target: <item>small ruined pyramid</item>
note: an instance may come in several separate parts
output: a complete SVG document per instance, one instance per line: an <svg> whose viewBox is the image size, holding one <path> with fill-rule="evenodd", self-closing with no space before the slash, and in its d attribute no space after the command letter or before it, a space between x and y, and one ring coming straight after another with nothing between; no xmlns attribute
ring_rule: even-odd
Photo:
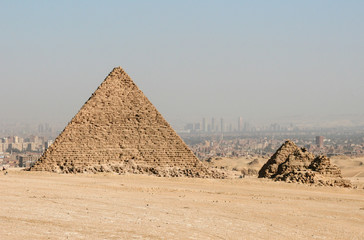
<svg viewBox="0 0 364 240"><path fill-rule="evenodd" d="M137 86L122 68L117 67L110 73L52 144L30 170L35 171L49 171L63 173L103 172L132 173L143 173L161 176L215 177L219 177L202 164Z"/></svg>
<svg viewBox="0 0 364 240"><path fill-rule="evenodd" d="M343 179L340 170L337 166L331 164L329 158L325 156L316 156L308 151L304 148L299 148L296 144L289 140L284 143L262 167L259 172L259 178L270 178L276 181L296 182L313 185L338 186L343 187L351 187L350 181Z"/></svg>

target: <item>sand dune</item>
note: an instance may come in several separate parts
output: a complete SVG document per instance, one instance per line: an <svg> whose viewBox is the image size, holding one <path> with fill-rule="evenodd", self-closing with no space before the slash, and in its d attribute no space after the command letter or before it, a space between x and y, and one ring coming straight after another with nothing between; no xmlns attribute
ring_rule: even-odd
<svg viewBox="0 0 364 240"><path fill-rule="evenodd" d="M232 179L222 180L212 179L165 178L137 175L62 175L47 173L14 171L10 170L8 175L0 174L0 191L1 195L0 214L1 227L0 232L1 239L364 239L364 189L347 189L331 187L313 187L254 178Z"/></svg>

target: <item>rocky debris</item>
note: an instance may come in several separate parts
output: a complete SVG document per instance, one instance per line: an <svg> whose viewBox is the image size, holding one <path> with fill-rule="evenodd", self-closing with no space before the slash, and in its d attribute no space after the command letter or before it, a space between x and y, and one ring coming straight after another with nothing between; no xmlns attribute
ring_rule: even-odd
<svg viewBox="0 0 364 240"><path fill-rule="evenodd" d="M30 171L48 171L66 173L104 172L150 174L161 176L173 176L225 178L224 174L207 168L192 152L122 68L118 67L111 72L53 143L44 153L40 159L31 167Z"/></svg>
<svg viewBox="0 0 364 240"><path fill-rule="evenodd" d="M316 156L309 152L304 148L300 148L291 141L289 140L283 144L263 166L259 171L259 178L270 178L276 181L294 182L315 185L317 185L347 187L352 187L350 181L342 178L340 169L336 166L331 164L329 158L325 156Z"/></svg>
<svg viewBox="0 0 364 240"><path fill-rule="evenodd" d="M255 166L260 165L260 163L258 159L255 159L247 164L250 166Z"/></svg>
<svg viewBox="0 0 364 240"><path fill-rule="evenodd" d="M136 164L133 160L129 161L125 161L124 163L108 165L109 164L97 165L93 165L81 167L67 166L61 166L53 165L53 166L42 170L58 173L72 174L83 173L90 173L94 174L99 173L107 173L128 174L137 174L154 175L160 177L174 177L207 178L221 178L219 179L231 178L231 174L227 171L216 169L209 168L201 169L192 168L188 169L184 169L177 167L160 167L156 166L140 165Z"/></svg>

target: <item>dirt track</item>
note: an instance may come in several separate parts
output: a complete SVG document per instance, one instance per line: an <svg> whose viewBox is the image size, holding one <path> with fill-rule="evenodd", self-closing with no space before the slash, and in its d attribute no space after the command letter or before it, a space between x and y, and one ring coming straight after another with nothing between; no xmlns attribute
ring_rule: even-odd
<svg viewBox="0 0 364 240"><path fill-rule="evenodd" d="M161 178L136 175L60 175L47 173L10 171L8 175L0 174L0 239L7 239L364 239L364 190L323 187L312 187L294 184L281 183L252 178L225 180L173 178Z"/></svg>

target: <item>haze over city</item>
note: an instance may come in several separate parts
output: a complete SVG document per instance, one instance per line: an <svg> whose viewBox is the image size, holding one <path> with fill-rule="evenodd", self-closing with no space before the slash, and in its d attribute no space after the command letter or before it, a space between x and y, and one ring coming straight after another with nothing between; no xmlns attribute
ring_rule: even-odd
<svg viewBox="0 0 364 240"><path fill-rule="evenodd" d="M364 53L364 16L362 12L364 5L363 1L271 1L263 3L259 1L106 1L64 1L60 2L34 1L29 2L0 1L1 44L0 71L2 121L47 122L59 122L65 125L79 109L109 71L117 65L122 66L131 76L141 89L167 119L176 125L211 117L237 119L240 115L245 119L258 122L276 122L293 119L306 120L341 119L358 121L359 126L364 112L364 86L362 65Z"/></svg>

